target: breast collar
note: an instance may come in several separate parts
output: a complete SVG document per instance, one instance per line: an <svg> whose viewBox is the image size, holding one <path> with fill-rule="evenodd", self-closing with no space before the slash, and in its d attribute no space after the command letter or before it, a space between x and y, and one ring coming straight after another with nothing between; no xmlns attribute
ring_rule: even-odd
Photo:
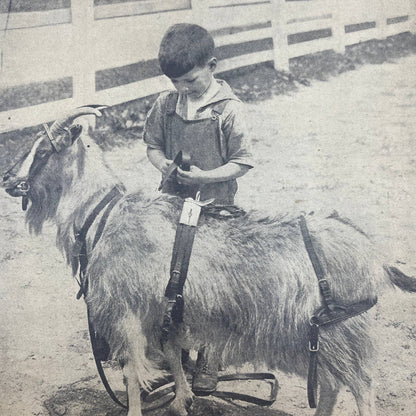
<svg viewBox="0 0 416 416"><path fill-rule="evenodd" d="M123 194L119 186L115 185L95 207L91 213L89 214L82 227L78 232L74 228L75 240L73 247L72 255L78 259L79 279L80 290L77 295L78 300L82 295L86 296L87 292L88 284L85 274L88 263L87 243L86 239L88 231L100 213L105 209L97 228L93 241L92 248L94 248L102 234L111 211L118 201L122 198Z"/></svg>

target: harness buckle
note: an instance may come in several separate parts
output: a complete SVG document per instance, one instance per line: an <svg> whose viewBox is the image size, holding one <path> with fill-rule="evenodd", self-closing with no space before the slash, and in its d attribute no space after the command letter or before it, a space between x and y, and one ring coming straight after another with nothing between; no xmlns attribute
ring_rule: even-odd
<svg viewBox="0 0 416 416"><path fill-rule="evenodd" d="M309 351L312 352L318 352L320 347L320 344L318 340L317 342L312 344L312 343L313 342L309 341Z"/></svg>
<svg viewBox="0 0 416 416"><path fill-rule="evenodd" d="M308 347L309 345L309 351L314 353L319 351L320 347L319 338L319 320L316 316L312 316L310 319L310 333Z"/></svg>
<svg viewBox="0 0 416 416"><path fill-rule="evenodd" d="M30 189L30 184L26 181L22 180L17 186L16 184L16 188L23 193L24 193L24 196L26 196Z"/></svg>
<svg viewBox="0 0 416 416"><path fill-rule="evenodd" d="M76 237L75 240L72 250L72 256L74 257L78 257L78 259L81 255L81 254L83 243L80 239Z"/></svg>

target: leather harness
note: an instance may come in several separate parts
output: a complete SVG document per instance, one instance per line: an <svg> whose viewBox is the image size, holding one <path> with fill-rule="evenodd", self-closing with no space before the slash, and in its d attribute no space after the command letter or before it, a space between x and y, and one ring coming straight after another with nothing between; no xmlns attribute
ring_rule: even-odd
<svg viewBox="0 0 416 416"><path fill-rule="evenodd" d="M333 298L327 276L315 250L304 215L299 218L299 224L305 247L318 281L322 302L322 306L316 310L310 320L309 349L310 353L307 388L309 406L315 409L317 405L317 374L319 343L319 328L340 322L357 315L364 313L377 303L377 298L369 299L349 305L336 303ZM168 340L170 328L182 322L183 316L183 288L186 280L189 262L201 207L210 204L212 200L202 203L197 199L187 198L184 203L184 207L176 232L171 261L170 272L171 277L165 291L168 302L165 312L161 329L161 344L163 349L164 343ZM88 216L81 229L75 233L75 242L73 248L73 255L78 258L79 266L79 281L80 289L77 295L77 299L88 294L88 280L86 274L88 262L86 237L90 228L100 213L104 210L96 231L92 245L94 249L102 234L109 215L114 206L123 196L120 187L115 186L98 204ZM218 381L243 380L271 380L271 391L269 399L261 399L248 395L232 392L216 391L211 394L221 398L242 400L265 406L271 405L276 399L278 384L274 375L267 373L250 373L220 376ZM112 390L105 375L101 362L108 358L109 347L105 339L99 336L93 326L90 316L90 312L87 308L89 330L94 358L101 380L112 400L123 408L128 409L128 405L122 403ZM151 392L142 392L142 398L145 402L153 401L172 392L174 387L170 376L157 384ZM177 166L187 169L186 163L187 159L185 154L185 164L180 154L177 161ZM235 216L244 215L238 209ZM216 218L228 218L220 216Z"/></svg>

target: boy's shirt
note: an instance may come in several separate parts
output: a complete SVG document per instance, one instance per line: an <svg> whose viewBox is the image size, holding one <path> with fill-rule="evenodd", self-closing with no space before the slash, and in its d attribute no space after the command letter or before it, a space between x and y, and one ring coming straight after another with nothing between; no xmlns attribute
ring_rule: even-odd
<svg viewBox="0 0 416 416"><path fill-rule="evenodd" d="M218 101L213 98L217 95L221 88L221 84L217 80L213 78L211 83L207 89L199 98L193 99L183 94L179 94L178 102L176 109L176 113L180 115L187 120L193 120L198 119L198 110L210 104L211 100Z"/></svg>
<svg viewBox="0 0 416 416"><path fill-rule="evenodd" d="M204 95L197 100L190 100L185 94L179 94L178 101L176 107L176 112L183 120L192 121L212 118L212 110L215 104L224 100L228 100L221 115L219 115L220 127L220 146L224 163L233 162L253 167L252 157L249 147L249 138L245 120L243 105L239 99L235 96L230 87L225 81L214 79L212 83ZM144 141L148 147L161 150L165 153L165 134L164 130L165 122L167 101L171 91L160 95L149 112L146 121L143 135Z"/></svg>

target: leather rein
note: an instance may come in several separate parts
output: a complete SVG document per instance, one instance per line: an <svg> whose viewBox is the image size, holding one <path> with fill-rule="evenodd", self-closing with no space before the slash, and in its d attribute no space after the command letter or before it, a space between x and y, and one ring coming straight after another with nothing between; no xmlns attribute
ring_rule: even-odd
<svg viewBox="0 0 416 416"><path fill-rule="evenodd" d="M78 232L74 228L75 238L75 242L73 248L73 256L78 258L79 268L79 278L78 283L80 287L77 297L78 300L82 296L86 297L88 292L88 279L86 273L88 262L87 243L86 239L89 229L102 211L104 211L97 228L92 245L93 249L103 233L107 220L112 210L117 203L122 198L123 194L119 186L114 186L96 206L86 219L82 227ZM128 405L123 404L117 397L111 387L108 381L102 366L102 354L99 348L99 336L95 330L90 315L90 309L87 307L88 326L93 355L100 378L107 392L113 401L124 409L128 409ZM106 348L109 348L105 340L101 337L101 342L105 342Z"/></svg>

